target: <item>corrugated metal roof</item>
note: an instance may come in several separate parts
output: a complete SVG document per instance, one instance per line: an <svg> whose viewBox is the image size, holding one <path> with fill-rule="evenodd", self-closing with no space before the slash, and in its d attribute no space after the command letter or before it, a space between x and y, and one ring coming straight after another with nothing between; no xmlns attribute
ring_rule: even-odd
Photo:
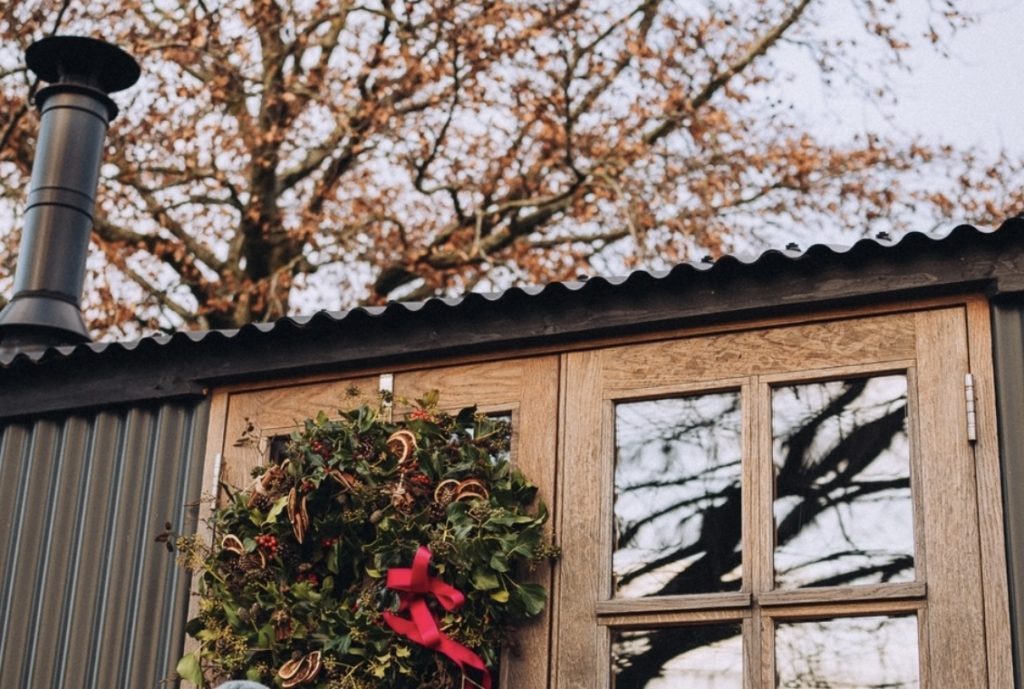
<svg viewBox="0 0 1024 689"><path fill-rule="evenodd" d="M171 674L182 649L189 598L189 575L175 563L175 555L154 539L169 524L175 533L193 533L199 503L208 405L167 404L0 426L0 524L5 538L0 539L0 689L87 687L130 688L159 687Z"/></svg>
<svg viewBox="0 0 1024 689"><path fill-rule="evenodd" d="M822 245L767 252L751 258L728 256L711 263L687 263L665 271L640 271L618 278L599 277L538 287L516 287L497 294L469 294L459 298L442 298L288 318L227 331L182 332L119 343L96 343L17 354L0 367L0 419L109 405L205 395L211 386L248 381L266 381L300 375L435 362L452 355L483 354L503 356L537 347L573 346L597 339L745 319L782 316L842 306L979 291L992 295L1024 294L1024 219L1014 218L993 231L963 225L942 236L912 233L894 241L883 238L862 240L845 249Z"/></svg>
<svg viewBox="0 0 1024 689"><path fill-rule="evenodd" d="M323 311L307 316L286 317L271 323L254 323L231 330L184 331L121 342L97 342L10 354L0 354L0 369L48 362L60 359L87 359L137 352L141 355L174 344L227 342L241 335L268 335L283 329L301 330L346 322L357 315L371 318L392 317L438 307L455 310L483 302L499 308L508 300L520 297L540 297L553 291L579 292L581 299L599 287L621 287L625 289L636 283L653 281L698 279L724 272L755 271L769 264L814 262L844 255L854 255L870 250L882 249L899 254L913 251L925 244L941 244L972 235L1019 232L1024 226L1024 220L1013 218L996 230L961 225L943 234L914 232L894 240L883 234L871 239L863 239L850 246L815 244L804 249L793 243L781 250L771 249L755 256L728 255L718 259L684 263L667 270L638 271L622 276L596 276L583 280L559 282L541 286L522 286L495 293L470 293L460 297L442 297L413 302L396 301L383 306L365 306L346 311Z"/></svg>

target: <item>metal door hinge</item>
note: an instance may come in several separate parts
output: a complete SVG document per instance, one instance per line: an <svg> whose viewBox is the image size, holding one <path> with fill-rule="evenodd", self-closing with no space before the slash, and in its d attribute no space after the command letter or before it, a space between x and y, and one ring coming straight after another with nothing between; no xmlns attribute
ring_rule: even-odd
<svg viewBox="0 0 1024 689"><path fill-rule="evenodd" d="M394 374L388 373L379 375L379 384L378 389L382 411L386 421L390 423L393 419L394 387Z"/></svg>
<svg viewBox="0 0 1024 689"><path fill-rule="evenodd" d="M967 427L967 440L972 443L977 441L976 407L973 374L967 373L964 380L965 386L966 417Z"/></svg>
<svg viewBox="0 0 1024 689"><path fill-rule="evenodd" d="M211 480L211 485L209 486L210 494L216 498L219 494L220 483L223 460L223 454L219 452L215 454L214 463Z"/></svg>

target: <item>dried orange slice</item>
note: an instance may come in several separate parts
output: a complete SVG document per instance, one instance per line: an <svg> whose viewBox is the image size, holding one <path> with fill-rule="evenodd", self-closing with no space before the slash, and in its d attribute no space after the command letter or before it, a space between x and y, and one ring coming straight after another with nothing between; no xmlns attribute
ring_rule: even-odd
<svg viewBox="0 0 1024 689"><path fill-rule="evenodd" d="M294 679L298 673L303 659L301 658L295 658L284 663L279 669L277 674L281 679L286 681ZM295 685L286 685L290 687Z"/></svg>
<svg viewBox="0 0 1024 689"><path fill-rule="evenodd" d="M454 479L445 479L436 486L434 492L434 500L438 503L444 505L451 503L455 498L458 492L459 482Z"/></svg>
<svg viewBox="0 0 1024 689"><path fill-rule="evenodd" d="M241 540L236 536L231 534L227 534L222 539L220 544L222 549L239 555L244 555L244 546Z"/></svg>
<svg viewBox="0 0 1024 689"><path fill-rule="evenodd" d="M414 434L410 431L406 429L401 429L390 436L387 441L388 450L393 454L398 457L399 464L406 462L413 452L416 446L416 439Z"/></svg>
<svg viewBox="0 0 1024 689"><path fill-rule="evenodd" d="M481 499L485 500L489 497L489 493L483 482L477 479L472 478L461 481L458 485L455 500L458 501L476 499Z"/></svg>

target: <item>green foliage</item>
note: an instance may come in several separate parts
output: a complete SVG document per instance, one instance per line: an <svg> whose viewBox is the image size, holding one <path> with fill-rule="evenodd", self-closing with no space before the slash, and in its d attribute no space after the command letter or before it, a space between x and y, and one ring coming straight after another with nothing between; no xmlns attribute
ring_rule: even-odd
<svg viewBox="0 0 1024 689"><path fill-rule="evenodd" d="M547 595L543 587L523 580L528 571L556 554L544 533L547 511L535 504L536 488L509 464L510 423L465 409L454 416L436 411L437 397L433 392L403 421L389 424L376 410L363 406L331 419L321 412L292 437L285 461L263 469L249 489L238 493L211 518L216 544L205 551L193 538L182 558L201 576L200 615L188 623L188 632L200 642L199 650L182 658L177 673L188 679L250 678L272 686L285 686L280 670L290 660L311 657L302 686L317 689L384 687L391 689L447 689L462 686L457 667L442 656L395 634L382 620L382 611L398 609L398 594L386 587L386 572L393 567L410 567L417 548L427 545L433 553L432 574L465 593L466 603L454 612L433 608L443 632L480 655L491 669L497 665L501 644L516 627L542 611Z"/></svg>

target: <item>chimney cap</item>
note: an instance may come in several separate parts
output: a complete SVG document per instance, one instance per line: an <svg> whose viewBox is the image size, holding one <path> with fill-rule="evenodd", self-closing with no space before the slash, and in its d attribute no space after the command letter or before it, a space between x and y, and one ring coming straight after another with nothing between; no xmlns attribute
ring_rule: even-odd
<svg viewBox="0 0 1024 689"><path fill-rule="evenodd" d="M77 83L97 88L106 93L111 93L131 87L140 77L140 66L130 55L118 47L101 40L78 36L51 36L33 43L26 51L26 61L29 68L42 80L50 83L63 82Z"/></svg>

